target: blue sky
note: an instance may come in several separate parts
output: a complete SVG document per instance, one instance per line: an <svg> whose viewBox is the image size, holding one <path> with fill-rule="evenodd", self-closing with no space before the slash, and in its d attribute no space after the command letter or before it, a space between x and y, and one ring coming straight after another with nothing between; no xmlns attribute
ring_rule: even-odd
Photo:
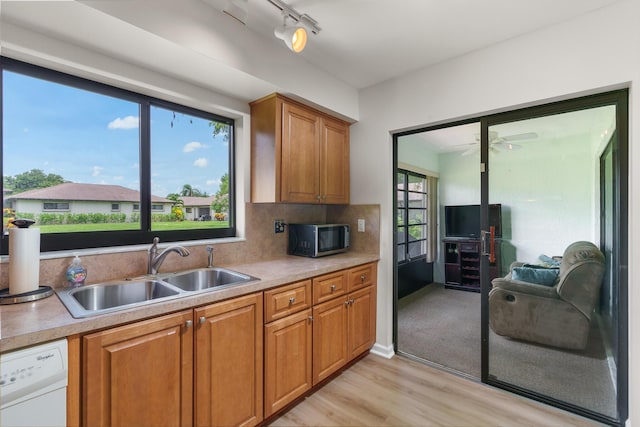
<svg viewBox="0 0 640 427"><path fill-rule="evenodd" d="M3 76L4 101L3 172L5 176L13 176L32 169L40 169L47 173L55 173L72 182L119 185L139 191L139 147L138 104L52 83L6 71ZM152 194L163 197L169 193L179 192L186 183L213 196L218 189L220 177L228 171L228 145L220 135L214 138L208 120L173 112L152 106L151 142L152 146Z"/></svg>

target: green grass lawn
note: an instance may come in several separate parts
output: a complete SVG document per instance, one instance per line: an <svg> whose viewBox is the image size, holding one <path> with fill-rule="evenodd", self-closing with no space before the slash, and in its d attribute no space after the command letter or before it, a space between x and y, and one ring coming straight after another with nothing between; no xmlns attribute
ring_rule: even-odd
<svg viewBox="0 0 640 427"><path fill-rule="evenodd" d="M58 233L81 232L104 231L112 231L135 230L139 229L139 223L110 223L106 224L82 224L48 225L33 225L40 228L41 233ZM190 230L195 229L224 228L228 226L228 221L184 221L180 222L152 222L152 231Z"/></svg>

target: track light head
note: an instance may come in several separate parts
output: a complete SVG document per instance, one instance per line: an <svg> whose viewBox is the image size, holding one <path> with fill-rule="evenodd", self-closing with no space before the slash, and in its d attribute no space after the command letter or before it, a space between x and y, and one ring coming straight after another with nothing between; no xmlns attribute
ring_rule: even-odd
<svg viewBox="0 0 640 427"><path fill-rule="evenodd" d="M281 27L277 27L274 32L275 36L280 39L283 40L289 49L296 53L300 53L305 47L307 42L307 33L306 29L302 26L297 25L293 26L287 26L285 21L285 24Z"/></svg>

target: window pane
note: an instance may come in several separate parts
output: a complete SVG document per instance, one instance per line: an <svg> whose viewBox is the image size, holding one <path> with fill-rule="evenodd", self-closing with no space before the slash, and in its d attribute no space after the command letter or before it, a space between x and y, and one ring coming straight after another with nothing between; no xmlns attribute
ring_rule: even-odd
<svg viewBox="0 0 640 427"><path fill-rule="evenodd" d="M400 190L404 190L405 188L405 176L407 176L403 173L398 173L397 176L397 189Z"/></svg>
<svg viewBox="0 0 640 427"><path fill-rule="evenodd" d="M425 254L426 252L426 241L422 240L424 241L410 242L408 246L409 258L414 258Z"/></svg>
<svg viewBox="0 0 640 427"><path fill-rule="evenodd" d="M151 186L153 205L163 205L163 213L153 211L151 230L173 230L201 228L225 228L229 226L229 144L230 126L213 120L155 106L151 107Z"/></svg>
<svg viewBox="0 0 640 427"><path fill-rule="evenodd" d="M402 243L406 242L406 227L399 226L397 229L397 241L398 243Z"/></svg>
<svg viewBox="0 0 640 427"><path fill-rule="evenodd" d="M412 175L408 175L408 190L410 191L421 192L425 192L426 190L426 180L425 178Z"/></svg>
<svg viewBox="0 0 640 427"><path fill-rule="evenodd" d="M409 241L421 239L425 239L427 237L426 234L426 226L424 225L414 225L408 227L409 239Z"/></svg>
<svg viewBox="0 0 640 427"><path fill-rule="evenodd" d="M405 225L406 221L405 220L406 213L406 209L398 209L397 212L397 224L400 225Z"/></svg>
<svg viewBox="0 0 640 427"><path fill-rule="evenodd" d="M68 232L140 229L139 214L133 214L134 203L140 203L139 153L140 149L138 125L139 107L137 103L4 70L3 75L3 153L4 208L12 209L17 217L34 219L41 233L64 233ZM119 203L119 212L112 212L112 203Z"/></svg>
<svg viewBox="0 0 640 427"><path fill-rule="evenodd" d="M408 220L409 224L427 223L426 222L427 219L426 210L420 209L409 209L408 212L408 216L409 216Z"/></svg>
<svg viewBox="0 0 640 427"><path fill-rule="evenodd" d="M403 261L406 259L406 246L404 245L398 245L397 250L397 254L398 262Z"/></svg>
<svg viewBox="0 0 640 427"><path fill-rule="evenodd" d="M408 192L408 197L409 207L420 208L426 208L427 202L427 195L423 193Z"/></svg>
<svg viewBox="0 0 640 427"><path fill-rule="evenodd" d="M398 208L402 208L406 207L405 204L405 192L403 191L397 191L397 206Z"/></svg>

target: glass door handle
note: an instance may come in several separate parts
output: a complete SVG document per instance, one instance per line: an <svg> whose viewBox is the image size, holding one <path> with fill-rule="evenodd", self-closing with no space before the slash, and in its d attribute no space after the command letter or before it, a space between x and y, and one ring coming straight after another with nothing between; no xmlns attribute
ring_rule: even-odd
<svg viewBox="0 0 640 427"><path fill-rule="evenodd" d="M484 230L481 231L481 251L483 256L488 256L490 263L495 263L496 259L495 252L495 226L490 226L488 232ZM487 244L487 237L489 241Z"/></svg>

